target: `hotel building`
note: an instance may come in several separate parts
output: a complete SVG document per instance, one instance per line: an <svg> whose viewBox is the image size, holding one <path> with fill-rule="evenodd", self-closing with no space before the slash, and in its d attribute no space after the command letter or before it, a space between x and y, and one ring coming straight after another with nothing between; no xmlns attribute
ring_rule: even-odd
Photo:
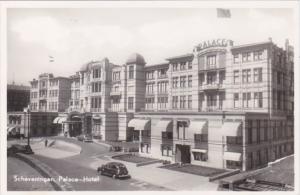
<svg viewBox="0 0 300 195"><path fill-rule="evenodd" d="M258 168L266 165L270 162L294 152L294 126L293 109L294 102L293 65L293 47L286 41L284 49L277 46L270 40L264 42L235 46L231 40L219 39L204 42L194 47L191 53L168 58L166 63L147 65L143 57L139 54L132 54L123 65L111 64L107 58L100 61L92 61L82 66L76 74L65 80L69 85L69 98L56 99L59 105L55 111L58 115L52 122L61 126L62 133L68 136L75 136L84 133L91 134L96 138L112 141L136 141L140 143L139 153L144 156L179 162L219 168L248 170ZM31 99L31 106L48 109L50 101L46 100L48 107L40 100ZM40 89L36 92L41 93Z"/></svg>

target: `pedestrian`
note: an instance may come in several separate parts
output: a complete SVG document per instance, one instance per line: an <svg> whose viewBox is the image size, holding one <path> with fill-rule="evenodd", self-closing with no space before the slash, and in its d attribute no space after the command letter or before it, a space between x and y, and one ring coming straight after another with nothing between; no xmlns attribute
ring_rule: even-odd
<svg viewBox="0 0 300 195"><path fill-rule="evenodd" d="M46 148L48 144L48 140L46 139L45 139L45 146Z"/></svg>

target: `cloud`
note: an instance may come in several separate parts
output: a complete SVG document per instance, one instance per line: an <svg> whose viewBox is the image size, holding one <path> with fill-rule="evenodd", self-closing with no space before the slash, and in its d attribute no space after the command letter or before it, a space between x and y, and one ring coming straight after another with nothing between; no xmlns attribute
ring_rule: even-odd
<svg viewBox="0 0 300 195"><path fill-rule="evenodd" d="M12 24L12 31L17 33L22 41L29 43L41 43L45 45L48 49L53 50L57 50L64 51L68 49L68 45L65 40L65 37L67 37L69 33L69 30L60 25L58 21L51 17L47 16L43 16L41 17L31 17L21 20L17 21L13 26Z"/></svg>

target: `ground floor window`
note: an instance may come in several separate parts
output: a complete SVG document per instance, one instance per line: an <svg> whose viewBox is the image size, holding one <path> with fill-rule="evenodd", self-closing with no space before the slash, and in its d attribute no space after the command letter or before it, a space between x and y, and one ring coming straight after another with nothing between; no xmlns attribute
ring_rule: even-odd
<svg viewBox="0 0 300 195"><path fill-rule="evenodd" d="M140 144L141 152L144 153L150 153L150 148L151 148L150 144L146 143L142 143Z"/></svg>
<svg viewBox="0 0 300 195"><path fill-rule="evenodd" d="M236 161L226 160L226 167L229 169L241 169L242 167L242 163L240 161Z"/></svg>
<svg viewBox="0 0 300 195"><path fill-rule="evenodd" d="M171 145L161 145L161 148L162 156L172 156L173 154L173 146Z"/></svg>
<svg viewBox="0 0 300 195"><path fill-rule="evenodd" d="M208 157L207 153L195 152L193 152L194 160L199 161L207 161Z"/></svg>

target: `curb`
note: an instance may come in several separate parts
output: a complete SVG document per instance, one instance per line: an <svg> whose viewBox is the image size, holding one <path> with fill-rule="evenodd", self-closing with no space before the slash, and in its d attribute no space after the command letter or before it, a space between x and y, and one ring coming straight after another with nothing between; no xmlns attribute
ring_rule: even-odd
<svg viewBox="0 0 300 195"><path fill-rule="evenodd" d="M109 150L112 146L108 144L95 141L92 143L95 143L99 145L101 145L108 148Z"/></svg>
<svg viewBox="0 0 300 195"><path fill-rule="evenodd" d="M60 175L54 170L47 165L29 155L22 154L18 153L17 153L12 156L20 160L21 160L28 164L36 170L43 176L47 178L55 178L54 181L50 181L51 185L53 186L56 191L74 191L74 190L71 184L67 182L59 181L57 181L57 179Z"/></svg>

